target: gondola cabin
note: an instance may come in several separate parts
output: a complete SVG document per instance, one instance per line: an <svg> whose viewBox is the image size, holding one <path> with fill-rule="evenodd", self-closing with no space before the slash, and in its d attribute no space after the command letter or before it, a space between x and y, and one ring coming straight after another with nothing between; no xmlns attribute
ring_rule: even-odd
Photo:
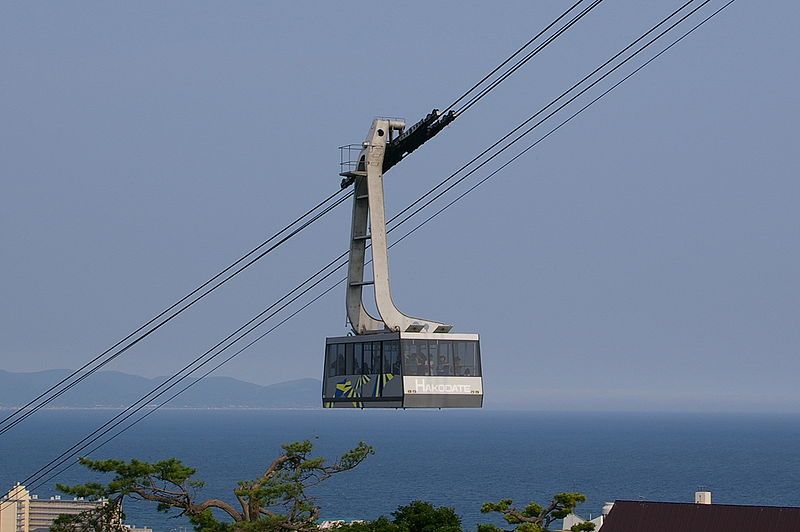
<svg viewBox="0 0 800 532"><path fill-rule="evenodd" d="M392 299L389 279L387 230L383 186L383 173L453 120L453 113L441 115L436 110L407 130L402 119L375 118L365 141L359 145L355 160L343 159L342 188L354 186L346 296L347 319L354 335L326 339L322 397L323 406L329 408L437 408L482 407L483 389L479 340L478 334L453 333L451 324L407 315L397 308ZM364 305L364 291L368 286L373 292L377 315L373 315ZM365 279L368 241L371 254L372 279Z"/></svg>
<svg viewBox="0 0 800 532"><path fill-rule="evenodd" d="M325 374L323 378L323 405L328 408L427 408L482 407L483 389L480 358L479 334L405 332L326 338Z"/></svg>

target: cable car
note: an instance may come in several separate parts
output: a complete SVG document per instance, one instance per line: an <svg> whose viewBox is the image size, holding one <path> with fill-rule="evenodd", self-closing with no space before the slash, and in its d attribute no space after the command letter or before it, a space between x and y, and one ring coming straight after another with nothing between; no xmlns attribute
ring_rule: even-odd
<svg viewBox="0 0 800 532"><path fill-rule="evenodd" d="M389 282L388 252L384 206L383 173L452 120L450 115L439 116L436 110L406 132L403 120L382 118L374 120L366 140L360 147L357 158L341 174L344 178L342 186L355 185L351 231L346 298L347 316L353 335L326 338L322 398L323 406L329 408L428 408L483 407L483 389L479 335L472 333L454 333L451 324L408 316L397 309L392 300ZM363 301L364 288L372 285L379 317L372 316L365 308ZM371 247L373 280L364 280L367 240Z"/></svg>
<svg viewBox="0 0 800 532"><path fill-rule="evenodd" d="M481 407L483 399L479 339L478 334L436 333L408 333L404 332L327 338L323 395L324 407L385 408L414 408Z"/></svg>

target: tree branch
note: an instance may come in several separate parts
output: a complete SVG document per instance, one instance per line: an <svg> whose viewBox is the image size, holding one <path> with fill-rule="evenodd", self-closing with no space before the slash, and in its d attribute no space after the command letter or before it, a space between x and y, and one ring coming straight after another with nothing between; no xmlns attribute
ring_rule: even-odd
<svg viewBox="0 0 800 532"><path fill-rule="evenodd" d="M210 499L198 504L192 504L187 510L192 514L198 514L209 508L216 508L225 512L234 519L234 521L239 522L244 521L244 517L241 512L239 512L230 504L219 499Z"/></svg>

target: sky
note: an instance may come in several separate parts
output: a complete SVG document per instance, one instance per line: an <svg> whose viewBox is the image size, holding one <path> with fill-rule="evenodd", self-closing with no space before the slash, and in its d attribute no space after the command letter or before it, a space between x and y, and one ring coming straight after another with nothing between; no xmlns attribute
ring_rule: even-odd
<svg viewBox="0 0 800 532"><path fill-rule="evenodd" d="M0 367L13 372L79 367L339 187L337 146L362 141L374 116L397 116L412 124L436 107L443 108L564 10L566 2L535 2L234 2L115 2L55 3L3 2L0 11ZM798 3L739 1L392 251L390 259L394 299L401 311L455 324L456 331L481 333L487 406L542 410L800 411L800 280L800 166L794 154L800 105L796 29ZM531 62L386 176L387 214L396 213L683 3L606 0ZM110 369L152 377L172 374L348 247L350 208L344 205L109 365ZM324 337L346 334L343 288L339 288L226 365L217 373L261 384L321 375ZM712 0L703 13L723 4Z"/></svg>

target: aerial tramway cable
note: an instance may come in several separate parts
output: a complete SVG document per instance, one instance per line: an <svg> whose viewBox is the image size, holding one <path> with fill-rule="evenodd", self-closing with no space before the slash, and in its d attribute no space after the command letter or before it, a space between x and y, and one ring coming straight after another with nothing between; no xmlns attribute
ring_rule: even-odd
<svg viewBox="0 0 800 532"><path fill-rule="evenodd" d="M461 193L399 239L394 243L398 243L417 230L438 216L450 207L478 188L505 168L542 142L562 127L570 122L579 115L616 88L677 44L735 1L736 0L728 0L728 2L679 37L662 50L626 75L596 97L591 100L567 118L551 129L544 135L515 155L496 169Z"/></svg>
<svg viewBox="0 0 800 532"><path fill-rule="evenodd" d="M661 21L595 69L574 84L532 115L462 166L427 192L418 198L395 215L389 222L393 221L412 209L416 205L448 183L462 172L524 127L545 111L608 65L651 33L674 17L684 9L696 0L688 0ZM447 187L444 192L448 191L463 180L464 176L453 184ZM442 195L438 193L434 200ZM709 1L707 0L700 7Z"/></svg>
<svg viewBox="0 0 800 532"><path fill-rule="evenodd" d="M253 255L303 220L342 192L341 190L332 194L305 213L194 290L166 309L100 355L91 360L25 405L0 421L0 436L115 359L189 308L286 242L352 196L352 192L347 193L317 213L254 257ZM114 353L109 355L111 351L140 332L214 282L217 282L163 320ZM74 378L95 362L97 363L80 376ZM235 268L237 269L220 280L225 274ZM241 263L247 260L247 262L237 267Z"/></svg>
<svg viewBox="0 0 800 532"><path fill-rule="evenodd" d="M269 248L248 261L226 277L198 295L203 290L313 213L324 206L343 191L338 190L307 211L302 215L196 288L146 322L103 352L96 356L24 405L17 409L0 421L0 436L11 429L129 350L134 346L237 275L281 245L352 196L350 192L316 215L310 220ZM565 17L585 0L579 0L563 13L457 99L445 110L447 111L462 100ZM595 0L593 4L580 13L524 59L525 63L564 32L603 0ZM191 300L162 321L155 323L191 298ZM511 73L505 72L502 79L506 79ZM481 98L492 89L481 93ZM513 70L519 69L519 62ZM129 344L119 347L130 340ZM133 340L138 333L142 334Z"/></svg>
<svg viewBox="0 0 800 532"><path fill-rule="evenodd" d="M461 95L443 110L441 114L445 114L452 109L465 98L468 96L502 68L522 52L557 23L585 0L577 0L571 7L538 33L492 70Z"/></svg>
<svg viewBox="0 0 800 532"><path fill-rule="evenodd" d="M705 0L631 55L577 93L527 129L506 145L458 179L403 219L401 223L412 217L502 153L508 149L554 115L614 72L676 26L710 2L712 0ZM689 0L665 18L623 49L531 116L476 157L472 159L465 165L401 211L392 220L405 213L431 193L445 184L485 154L525 126L572 91L608 65L643 39L676 15L696 0Z"/></svg>
<svg viewBox="0 0 800 532"><path fill-rule="evenodd" d="M88 374L84 375L76 381L67 386L65 389L61 390L52 397L51 398L50 397L48 402L54 399L60 395L68 390L68 389L77 384L82 380L90 375L91 373ZM326 213L330 211L329 210L341 203L349 197L350 196L345 196L345 197L341 199L335 204L321 213L302 227L299 229L301 230L309 224L311 223ZM16 421L9 426L4 428L6 429L2 431L0 431L0 434L6 430L10 429L12 427L18 423L23 420L34 412L36 411L34 410L30 411L29 411L19 419L15 420ZM548 28L551 27L567 14L573 8L570 8L566 13L561 16L548 26ZM294 290L285 296L280 300L278 301L280 302L303 286L303 284L307 284L305 283L303 283ZM333 261L327 266L329 266L336 262L336 261L341 259L347 253L345 253ZM111 361L109 360L108 360L104 362L99 367L95 368L94 367L92 372L93 372L109 362ZM567 27L564 27L559 30L559 35L563 33L566 28ZM545 46L554 40L551 37L545 44ZM585 9L583 13L579 15L579 17L585 15L586 11L587 12L589 11ZM118 355L122 353L118 353L114 355L113 355L111 359L116 358L116 356L120 356ZM38 404L36 409L40 408L45 405L43 404L40 404L39 406ZM299 230L290 235L289 236L289 237L293 236L299 232ZM600 2L598 2L596 1L589 9L595 5ZM573 19L573 20L570 24L570 25L576 21L578 19ZM191 363L190 365L180 371L183 371L192 365ZM544 28L546 29L539 33L540 36L545 30L546 32L547 28ZM278 243L278 245L284 241L288 239L287 237L286 239L285 239ZM262 255L256 258L255 260L259 260L257 259L264 255L262 253ZM244 266L246 267L250 264L252 264L252 262L251 262ZM325 268L322 269L318 274L324 271ZM163 325L163 323L156 327L156 329L162 325ZM537 51L541 49L542 47L540 46L537 50ZM134 343L134 344L139 341L141 340L141 338L135 342ZM397 217L396 215L392 220L396 219ZM293 302L296 298L289 302L289 303ZM279 310L281 310L283 308L285 308L285 306L280 308ZM316 284L311 286L312 289L314 287L312 286L316 286ZM132 346L128 346L123 351L130 347ZM153 398L150 398L146 400L148 401ZM249 323L247 324L252 323L252 319L251 322L247 322ZM150 395L154 392L151 392L152 393L147 395L149 396ZM147 333L149 334L150 332L154 332L152 331L151 331ZM533 40L531 41L535 40L536 36ZM161 385L164 386L162 385L167 384L165 383ZM246 323L245 327L247 325Z"/></svg>
<svg viewBox="0 0 800 532"><path fill-rule="evenodd" d="M590 101L539 139L506 162L494 171L447 204L392 244L395 245L426 224L520 157L616 88L625 81L677 44L735 1L729 1L693 27L662 50L611 86L598 96ZM227 358L196 380L190 383L171 397L166 402L176 397L185 391L246 349L328 293L343 281L340 280L305 304L267 331L263 333ZM54 478L54 476L48 477L45 481L39 482L43 477L64 463L76 454L98 440L125 420L123 420L111 427L75 452L59 461L53 467L49 467L55 460L35 473L30 479L38 482L37 486ZM165 403L162 403L116 433L92 450L92 452L109 442L149 415ZM655 42L673 28L688 17L690 13L652 39L636 52L624 60L622 64L634 57L642 50ZM302 296L337 270L334 270L302 292L298 297ZM129 417L144 408L145 404L133 410ZM228 349L232 344L223 349ZM202 364L210 362L210 359ZM394 228L400 225L401 221Z"/></svg>
<svg viewBox="0 0 800 532"><path fill-rule="evenodd" d="M585 8L566 24L541 44L528 53L527 55L518 61L514 65L477 94L473 96L456 110L456 116L460 116L488 94L504 81L518 70L539 53L543 49L581 19L604 0L594 0L590 5Z"/></svg>
<svg viewBox="0 0 800 532"><path fill-rule="evenodd" d="M305 293L312 288L314 287L313 286L309 287L306 291L302 292ZM405 237L409 235L405 235L405 236L401 238L401 240L405 238ZM319 283L317 283L316 282L314 286L317 286L315 285ZM574 118L574 116L572 117L569 119ZM651 43L653 42L652 40ZM648 45L650 44L649 42ZM494 175L493 173L492 175ZM435 214L434 216L436 216ZM663 33L662 34L663 36ZM659 37L660 37L660 36L659 35ZM563 125L563 124L562 123L562 125ZM559 125L559 127L560 127L560 126ZM551 132L552 134L552 131ZM549 134L548 133L548 135L549 135ZM538 143L538 142L537 141L537 143ZM529 149L530 149L530 148L529 147ZM527 151L527 150L526 149L526 151ZM504 166L505 166L505 165L504 164ZM496 172L495 171L495 173L496 173ZM451 202L451 204L452 204L452 203ZM448 204L448 206L449 206L449 205ZM446 208L446 207L445 206L445 208ZM437 214L438 214L438 213L437 212ZM399 242L399 241L398 240L398 242ZM327 275L326 276L327 278ZM324 281L324 278L323 279ZM302 295L302 294L301 293L301 295ZM296 299L296 298L295 297L295 299ZM293 301L294 301L294 300L293 299ZM290 301L290 303L291 303L291 302ZM248 345L249 345L249 344L248 343ZM228 347L229 347L229 346L228 345ZM227 350L227 347L226 348ZM212 371L213 371L213 370L212 369ZM196 382L196 381L195 380L195 382Z"/></svg>

